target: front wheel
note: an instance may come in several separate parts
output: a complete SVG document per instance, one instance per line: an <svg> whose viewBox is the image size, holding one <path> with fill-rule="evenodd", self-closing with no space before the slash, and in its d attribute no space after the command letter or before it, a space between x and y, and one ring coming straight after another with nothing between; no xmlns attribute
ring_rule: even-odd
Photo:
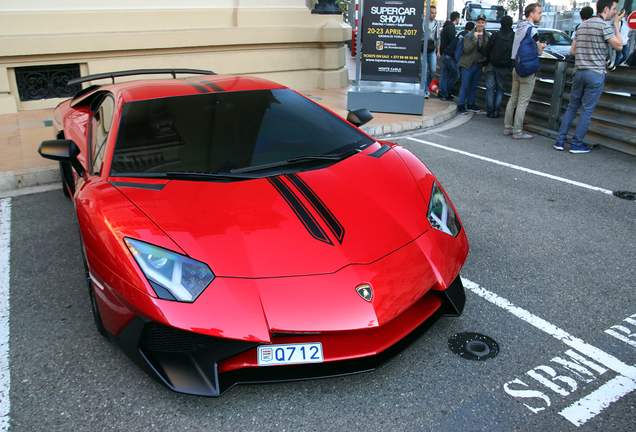
<svg viewBox="0 0 636 432"><path fill-rule="evenodd" d="M62 187L63 192L66 197L70 197L74 192L74 182L71 163L65 162L60 161L59 165Z"/></svg>
<svg viewBox="0 0 636 432"><path fill-rule="evenodd" d="M105 338L109 337L108 336L102 320L101 316L97 302L92 281L88 277L88 284L89 294L91 305L93 315L96 328L99 334Z"/></svg>
<svg viewBox="0 0 636 432"><path fill-rule="evenodd" d="M102 336L106 338L109 337L103 323L99 309L95 293L95 288L90 277L89 269L86 257L83 242L81 246L82 251L82 255L85 272L86 281L91 305L92 312L97 331Z"/></svg>

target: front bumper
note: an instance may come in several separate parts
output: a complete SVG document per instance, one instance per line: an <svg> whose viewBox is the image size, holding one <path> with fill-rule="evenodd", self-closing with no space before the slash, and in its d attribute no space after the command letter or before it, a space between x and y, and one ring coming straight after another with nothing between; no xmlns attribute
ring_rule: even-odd
<svg viewBox="0 0 636 432"><path fill-rule="evenodd" d="M324 363L260 367L256 365L256 348L259 343L206 336L158 324L138 317L132 321L116 336L110 336L131 359L158 382L175 391L190 394L217 397L236 384L302 380L347 375L374 370L400 352L420 336L442 316L460 316L465 305L465 292L459 276L453 282L445 291L430 290L407 310L386 324L376 328L343 332L334 332L312 335L274 335L274 343L322 342L326 358ZM329 355L336 351L338 355Z"/></svg>

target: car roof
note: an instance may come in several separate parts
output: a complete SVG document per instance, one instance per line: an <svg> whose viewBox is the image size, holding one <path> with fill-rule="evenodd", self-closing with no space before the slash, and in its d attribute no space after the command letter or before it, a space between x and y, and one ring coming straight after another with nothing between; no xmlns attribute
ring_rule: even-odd
<svg viewBox="0 0 636 432"><path fill-rule="evenodd" d="M242 91L273 89L285 89L286 87L271 81L259 78L233 75L201 75L186 78L168 79L147 79L133 80L103 85L94 85L79 92L72 101L73 106L92 100L95 95L107 92L112 93L116 99L125 102L186 95L201 94L217 92Z"/></svg>

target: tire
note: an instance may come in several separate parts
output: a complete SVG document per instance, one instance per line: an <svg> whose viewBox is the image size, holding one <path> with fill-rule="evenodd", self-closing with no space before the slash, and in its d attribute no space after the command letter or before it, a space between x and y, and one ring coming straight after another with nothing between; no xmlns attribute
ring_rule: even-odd
<svg viewBox="0 0 636 432"><path fill-rule="evenodd" d="M74 192L74 183L73 178L72 167L69 162L59 162L60 173L62 186L62 191L66 197L70 197Z"/></svg>
<svg viewBox="0 0 636 432"><path fill-rule="evenodd" d="M91 280L85 252L83 241L81 247L86 280L91 307L94 320L97 331L103 338L108 338L108 334L103 324L103 322L97 301L95 293L95 288Z"/></svg>
<svg viewBox="0 0 636 432"><path fill-rule="evenodd" d="M95 294L93 284L88 277L88 285L89 295L91 303L91 307L97 331L101 336L107 339L108 335L103 323L97 302Z"/></svg>

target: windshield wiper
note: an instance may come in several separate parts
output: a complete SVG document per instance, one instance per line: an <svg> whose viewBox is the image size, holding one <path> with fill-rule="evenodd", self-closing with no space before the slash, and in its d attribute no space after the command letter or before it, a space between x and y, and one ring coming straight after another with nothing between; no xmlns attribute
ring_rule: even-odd
<svg viewBox="0 0 636 432"><path fill-rule="evenodd" d="M258 171L277 167L318 160L326 160L339 161L358 153L361 149L352 149L340 154L330 155L309 155L290 158L286 160L265 164L229 170L233 174L246 173L254 171Z"/></svg>

